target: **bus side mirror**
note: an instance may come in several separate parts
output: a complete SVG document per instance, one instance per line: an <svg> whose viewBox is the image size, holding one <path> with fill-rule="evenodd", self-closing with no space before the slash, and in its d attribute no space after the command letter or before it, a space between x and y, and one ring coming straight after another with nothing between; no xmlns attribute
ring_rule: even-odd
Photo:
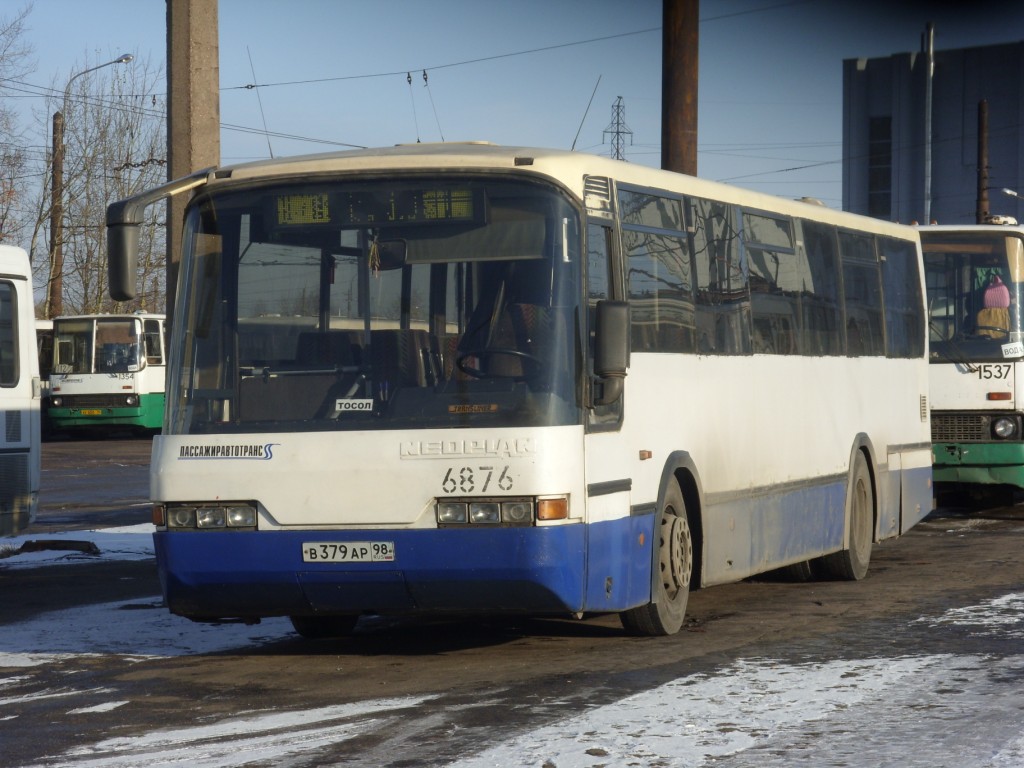
<svg viewBox="0 0 1024 768"><path fill-rule="evenodd" d="M140 224L107 225L108 274L108 292L114 301L127 301L135 298L136 288L137 258L140 235Z"/></svg>
<svg viewBox="0 0 1024 768"><path fill-rule="evenodd" d="M594 372L597 379L594 383L593 405L608 405L618 400L622 395L624 379L629 365L630 347L630 327L629 304L624 301L602 300L597 303L594 354Z"/></svg>

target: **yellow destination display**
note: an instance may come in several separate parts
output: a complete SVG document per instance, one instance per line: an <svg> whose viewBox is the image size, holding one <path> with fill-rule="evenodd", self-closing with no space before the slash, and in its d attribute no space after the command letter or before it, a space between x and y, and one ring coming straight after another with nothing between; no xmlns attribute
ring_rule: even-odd
<svg viewBox="0 0 1024 768"><path fill-rule="evenodd" d="M328 224L331 220L330 215L328 193L318 193L316 194L304 194L282 195L277 198L277 218L280 225Z"/></svg>

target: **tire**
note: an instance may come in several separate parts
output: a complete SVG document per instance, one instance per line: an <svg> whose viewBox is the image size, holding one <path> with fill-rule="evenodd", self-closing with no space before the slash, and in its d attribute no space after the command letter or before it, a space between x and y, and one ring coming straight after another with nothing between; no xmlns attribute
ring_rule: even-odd
<svg viewBox="0 0 1024 768"><path fill-rule="evenodd" d="M855 462L848 491L849 525L848 547L838 552L823 557L819 560L824 576L836 579L851 581L859 580L865 577L868 570L873 542L875 497L870 475L863 452L858 452Z"/></svg>
<svg viewBox="0 0 1024 768"><path fill-rule="evenodd" d="M336 616L293 616L289 617L296 632L304 638L309 639L324 639L348 636L352 633L358 620L358 615L338 615Z"/></svg>
<svg viewBox="0 0 1024 768"><path fill-rule="evenodd" d="M657 549L653 566L657 570L656 593L652 602L620 613L620 619L625 629L632 634L647 636L661 636L675 634L682 628L688 598L693 562L692 539L683 498L677 483L672 482L666 492L665 503L657 522L658 528Z"/></svg>
<svg viewBox="0 0 1024 768"><path fill-rule="evenodd" d="M815 580L815 574L812 561L807 560L782 567L773 572L782 580L795 583L803 583Z"/></svg>

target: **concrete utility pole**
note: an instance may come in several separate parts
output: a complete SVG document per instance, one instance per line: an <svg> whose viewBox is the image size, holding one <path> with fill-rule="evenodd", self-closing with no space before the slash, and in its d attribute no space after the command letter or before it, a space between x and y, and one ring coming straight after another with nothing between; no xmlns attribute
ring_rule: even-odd
<svg viewBox="0 0 1024 768"><path fill-rule="evenodd" d="M201 168L220 165L218 8L216 0L167 0L168 180L177 179ZM181 230L186 199L182 194L170 198L168 203L167 230L166 293L168 322L172 317L181 248Z"/></svg>
<svg viewBox="0 0 1024 768"><path fill-rule="evenodd" d="M699 0L663 0L663 64L662 87L662 168L692 175L697 175L697 136L698 46Z"/></svg>

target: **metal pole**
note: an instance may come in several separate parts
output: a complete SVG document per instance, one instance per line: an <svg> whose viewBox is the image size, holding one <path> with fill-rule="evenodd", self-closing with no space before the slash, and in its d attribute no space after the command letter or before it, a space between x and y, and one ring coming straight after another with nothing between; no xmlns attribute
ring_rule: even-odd
<svg viewBox="0 0 1024 768"><path fill-rule="evenodd" d="M927 224L931 223L932 164L932 122L933 100L934 58L934 25L930 22L926 26L927 46L925 100L924 127L924 208L923 223Z"/></svg>
<svg viewBox="0 0 1024 768"><path fill-rule="evenodd" d="M85 74L114 64L131 62L134 57L130 54L123 54L116 59L84 70L75 74L68 80L64 91L61 111L54 113L52 122L53 142L51 163L52 169L50 231L50 274L47 287L46 314L48 318L56 317L63 313L63 270L64 266L63 251L63 170L65 150L64 141L64 116L67 112L71 87L74 81Z"/></svg>

